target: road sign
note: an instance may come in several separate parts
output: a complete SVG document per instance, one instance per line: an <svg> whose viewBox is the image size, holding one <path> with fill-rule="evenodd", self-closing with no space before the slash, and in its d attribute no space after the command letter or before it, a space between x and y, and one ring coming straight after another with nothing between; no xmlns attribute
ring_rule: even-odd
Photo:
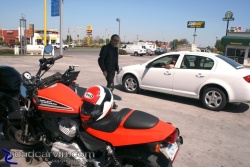
<svg viewBox="0 0 250 167"><path fill-rule="evenodd" d="M60 16L60 0L51 0L51 14L52 18L54 16Z"/></svg>

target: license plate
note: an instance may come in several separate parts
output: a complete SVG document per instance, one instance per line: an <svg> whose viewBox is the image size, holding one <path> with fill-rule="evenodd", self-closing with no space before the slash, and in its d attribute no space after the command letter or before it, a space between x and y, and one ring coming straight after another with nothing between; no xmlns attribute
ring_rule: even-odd
<svg viewBox="0 0 250 167"><path fill-rule="evenodd" d="M173 161L176 154L178 150L178 146L176 142L172 144L169 144L167 148L166 147L166 151L170 159Z"/></svg>

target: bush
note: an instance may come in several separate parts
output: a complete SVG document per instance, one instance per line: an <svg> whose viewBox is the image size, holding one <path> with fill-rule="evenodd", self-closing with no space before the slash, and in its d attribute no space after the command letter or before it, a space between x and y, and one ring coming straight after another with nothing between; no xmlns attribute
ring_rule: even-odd
<svg viewBox="0 0 250 167"><path fill-rule="evenodd" d="M125 50L121 49L119 49L119 54L122 55L127 55L127 52Z"/></svg>
<svg viewBox="0 0 250 167"><path fill-rule="evenodd" d="M14 50L12 49L0 49L0 55L5 54L14 54Z"/></svg>

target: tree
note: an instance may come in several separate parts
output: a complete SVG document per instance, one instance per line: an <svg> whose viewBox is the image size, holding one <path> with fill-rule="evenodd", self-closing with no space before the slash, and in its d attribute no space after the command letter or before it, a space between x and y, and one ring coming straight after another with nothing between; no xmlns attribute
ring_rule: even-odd
<svg viewBox="0 0 250 167"><path fill-rule="evenodd" d="M67 35L66 41L68 42L66 43L71 42L72 42L72 38L71 35Z"/></svg>
<svg viewBox="0 0 250 167"><path fill-rule="evenodd" d="M245 32L250 32L250 28L246 28Z"/></svg>
<svg viewBox="0 0 250 167"><path fill-rule="evenodd" d="M225 47L221 42L221 40L217 40L215 44L215 48L219 51L223 53L224 53L225 49Z"/></svg>
<svg viewBox="0 0 250 167"><path fill-rule="evenodd" d="M104 43L104 39L99 39L98 42L99 44L103 44Z"/></svg>
<svg viewBox="0 0 250 167"><path fill-rule="evenodd" d="M139 40L139 42L145 42L143 40Z"/></svg>
<svg viewBox="0 0 250 167"><path fill-rule="evenodd" d="M188 44L190 43L186 40L188 39L182 39L178 41L178 45L183 44Z"/></svg>

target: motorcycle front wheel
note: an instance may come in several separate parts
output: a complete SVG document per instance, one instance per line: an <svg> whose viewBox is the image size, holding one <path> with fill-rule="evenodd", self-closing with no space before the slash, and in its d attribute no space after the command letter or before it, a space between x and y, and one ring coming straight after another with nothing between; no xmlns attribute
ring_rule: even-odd
<svg viewBox="0 0 250 167"><path fill-rule="evenodd" d="M9 124L6 120L3 125L3 131L5 138L19 148L23 150L30 150L39 149L43 147L43 145L41 141L39 136L35 136L34 133L34 129L31 127L29 127L28 132L29 132L28 135L27 142L24 142L24 137L23 133L24 133L21 128L21 121L19 122L9 122Z"/></svg>
<svg viewBox="0 0 250 167"><path fill-rule="evenodd" d="M144 149L140 147L136 148L127 148L119 149L115 150L117 156L120 162L122 167L172 167L172 163L165 155L161 153L157 153L153 152L148 149Z"/></svg>

